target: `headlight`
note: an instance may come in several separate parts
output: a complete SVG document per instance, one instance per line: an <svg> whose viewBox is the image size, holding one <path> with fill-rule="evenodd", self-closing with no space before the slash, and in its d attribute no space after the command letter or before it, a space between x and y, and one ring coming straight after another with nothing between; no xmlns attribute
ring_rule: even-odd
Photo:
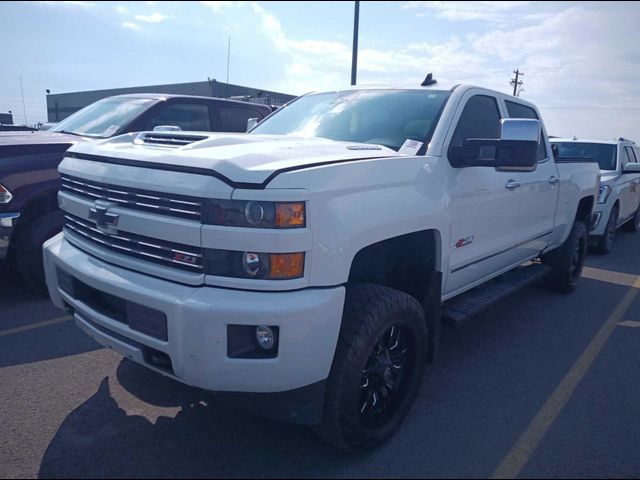
<svg viewBox="0 0 640 480"><path fill-rule="evenodd" d="M0 204L5 204L9 203L12 199L13 197L10 191L0 184Z"/></svg>
<svg viewBox="0 0 640 480"><path fill-rule="evenodd" d="M601 185L599 189L598 202L600 204L605 204L608 198L611 193L611 187L606 185Z"/></svg>
<svg viewBox="0 0 640 480"><path fill-rule="evenodd" d="M304 264L305 256L304 252L281 254L233 251L213 249L205 249L205 274L212 275L239 278L273 280L281 280L301 278L304 274Z"/></svg>
<svg viewBox="0 0 640 480"><path fill-rule="evenodd" d="M204 208L204 224L258 228L304 228L306 224L305 202L270 202L227 200L206 200Z"/></svg>

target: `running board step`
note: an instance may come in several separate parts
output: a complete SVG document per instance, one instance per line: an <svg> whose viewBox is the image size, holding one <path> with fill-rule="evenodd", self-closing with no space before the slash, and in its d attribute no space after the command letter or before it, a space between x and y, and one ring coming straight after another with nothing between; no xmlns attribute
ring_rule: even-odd
<svg viewBox="0 0 640 480"><path fill-rule="evenodd" d="M474 288L444 303L442 309L442 315L444 323L455 326L459 325L469 318L477 314L518 290L532 283L548 273L551 267L541 264L531 264L527 266L521 266L494 279L484 284Z"/></svg>

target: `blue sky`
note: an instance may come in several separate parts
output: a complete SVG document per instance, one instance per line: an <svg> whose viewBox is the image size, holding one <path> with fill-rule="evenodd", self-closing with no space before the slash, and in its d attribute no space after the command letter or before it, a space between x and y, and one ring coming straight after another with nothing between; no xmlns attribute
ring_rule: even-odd
<svg viewBox="0 0 640 480"><path fill-rule="evenodd" d="M349 84L353 2L111 2L76 1L70 2L0 2L0 29L4 40L0 55L0 111L13 110L16 122L24 121L19 78L23 77L27 118L30 123L46 120L45 88L55 93L118 87L204 80L209 77L225 81L227 38L231 37L230 82L296 94L318 89L337 88ZM363 2L361 12L358 84L417 85L430 70L442 83L471 83L508 92L512 69L519 68L525 72L522 96L538 104L551 134L601 137L626 136L640 140L640 28L640 4L632 2L430 2L423 1Z"/></svg>

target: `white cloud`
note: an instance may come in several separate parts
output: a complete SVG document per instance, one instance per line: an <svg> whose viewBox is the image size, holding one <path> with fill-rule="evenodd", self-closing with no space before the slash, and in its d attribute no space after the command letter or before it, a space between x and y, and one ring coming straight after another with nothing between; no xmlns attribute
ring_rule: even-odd
<svg viewBox="0 0 640 480"><path fill-rule="evenodd" d="M125 7L121 5L119 5L115 7L116 12L120 14L126 14L128 13L128 9Z"/></svg>
<svg viewBox="0 0 640 480"><path fill-rule="evenodd" d="M169 16L156 12L153 13L149 15L136 15L135 18L137 20L148 23L158 23L170 18Z"/></svg>
<svg viewBox="0 0 640 480"><path fill-rule="evenodd" d="M124 22L120 25L124 28L135 30L140 30L141 28L140 26L134 23L130 22Z"/></svg>
<svg viewBox="0 0 640 480"><path fill-rule="evenodd" d="M40 1L37 3L49 5L66 6L73 6L86 8L93 7L97 4L95 2L85 1Z"/></svg>
<svg viewBox="0 0 640 480"><path fill-rule="evenodd" d="M233 6L235 2L235 4L242 4L246 2L219 1L201 1L200 3L208 7L216 13L220 12L221 10Z"/></svg>
<svg viewBox="0 0 640 480"><path fill-rule="evenodd" d="M436 17L454 21L460 21L479 20L495 22L504 21L511 12L514 9L528 5L530 1L409 1L402 6L406 9L419 9L419 16L425 15L424 10L426 9L436 13Z"/></svg>
<svg viewBox="0 0 640 480"><path fill-rule="evenodd" d="M523 96L540 106L549 134L601 137L626 136L640 139L640 97L636 85L640 67L640 45L635 26L640 24L640 8L623 5L613 9L590 4L528 6L528 2L482 2L470 4L463 2L410 2L402 6L433 17L457 21L476 20L465 24L465 35L454 35L426 43L417 32L415 42L374 48L361 41L358 59L358 84L388 84L402 86L418 85L430 71L441 84L470 83L510 93L509 80L515 67L525 72ZM202 2L236 31L243 32L251 28L253 44L260 45L262 55L270 55L279 81L268 88L299 94L307 91L340 88L349 83L351 60L350 40L340 41L329 34L316 37L291 35L275 15L256 2Z"/></svg>

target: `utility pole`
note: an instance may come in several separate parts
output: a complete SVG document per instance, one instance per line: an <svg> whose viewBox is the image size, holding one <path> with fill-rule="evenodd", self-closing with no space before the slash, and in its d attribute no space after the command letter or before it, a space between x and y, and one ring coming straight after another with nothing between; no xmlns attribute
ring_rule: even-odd
<svg viewBox="0 0 640 480"><path fill-rule="evenodd" d="M21 90L22 99L23 111L25 119L25 125L29 124L28 123L26 112L25 102L24 97L24 92L23 87L22 76L20 76L20 80Z"/></svg>
<svg viewBox="0 0 640 480"><path fill-rule="evenodd" d="M518 87L522 86L523 85L523 81L522 80L518 81L520 76L524 76L524 72L520 72L518 68L516 70L512 72L515 74L515 79L511 79L509 84L513 86L513 96L518 96Z"/></svg>
<svg viewBox="0 0 640 480"><path fill-rule="evenodd" d="M230 40L230 35L228 38L228 48L227 63L227 67L226 82L228 85L229 81L229 73L230 55L230 45L231 41Z"/></svg>
<svg viewBox="0 0 640 480"><path fill-rule="evenodd" d="M360 1L355 1L354 23L353 38L352 66L351 71L351 85L356 85L357 63L358 38L359 20L359 7Z"/></svg>

